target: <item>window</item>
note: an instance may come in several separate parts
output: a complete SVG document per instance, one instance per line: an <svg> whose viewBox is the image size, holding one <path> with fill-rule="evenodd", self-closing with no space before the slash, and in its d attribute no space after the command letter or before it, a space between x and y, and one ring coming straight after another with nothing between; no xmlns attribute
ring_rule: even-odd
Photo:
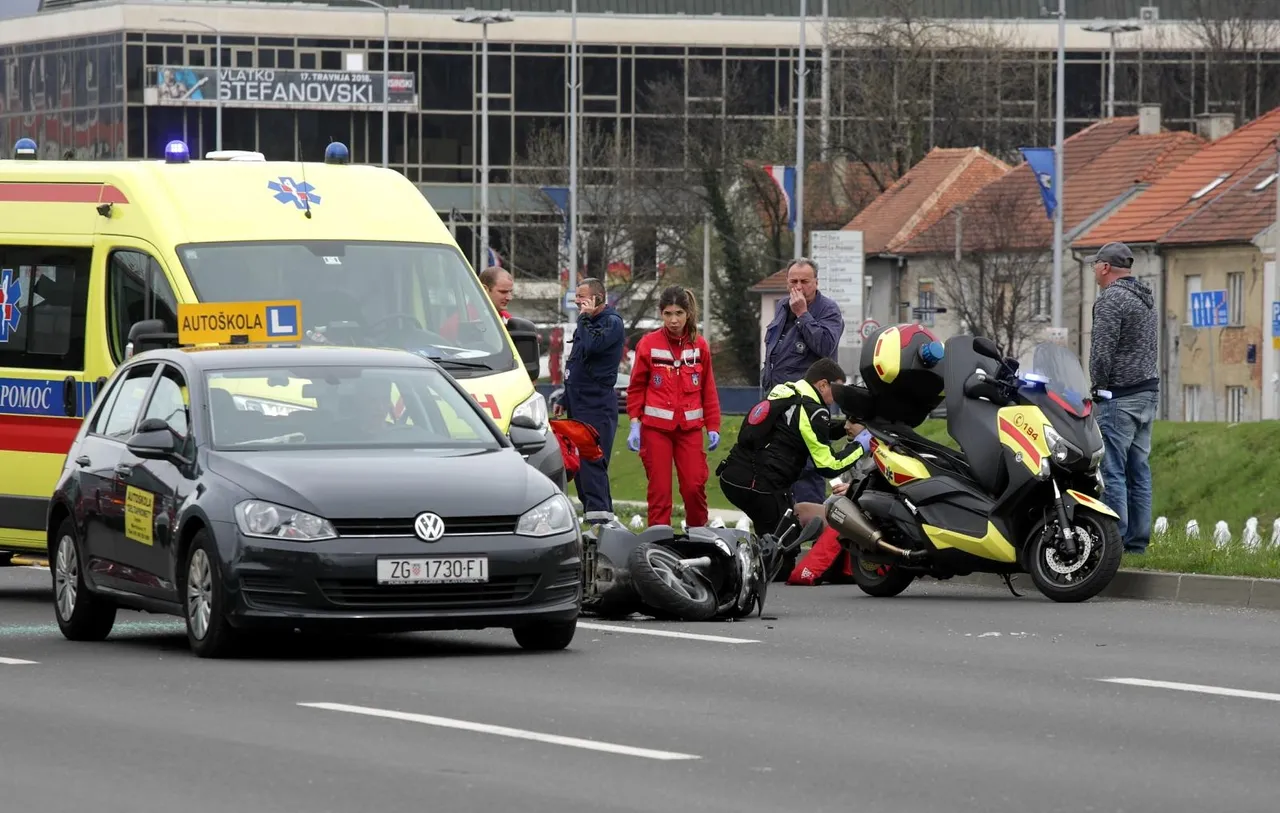
<svg viewBox="0 0 1280 813"><path fill-rule="evenodd" d="M935 324L935 315L931 309L937 307L933 281L921 281L918 286L918 299L916 315L918 323L924 326L932 328Z"/></svg>
<svg viewBox="0 0 1280 813"><path fill-rule="evenodd" d="M108 395L107 401L95 419L95 425L91 432L124 441L133 433L147 391L156 368L156 364L139 364L129 369L125 375Z"/></svg>
<svg viewBox="0 0 1280 813"><path fill-rule="evenodd" d="M1187 296L1185 307L1185 324L1189 325L1193 324L1193 312L1192 301L1193 295L1201 294L1202 286L1201 275L1189 275L1185 277Z"/></svg>
<svg viewBox="0 0 1280 813"><path fill-rule="evenodd" d="M1049 309L1051 297L1051 280L1040 277L1032 279L1031 316L1035 318L1044 318L1049 316Z"/></svg>
<svg viewBox="0 0 1280 813"><path fill-rule="evenodd" d="M166 364L162 369L143 419L157 418L166 422L177 437L186 439L189 429L189 416L188 412L189 398L184 380L180 372Z"/></svg>
<svg viewBox="0 0 1280 813"><path fill-rule="evenodd" d="M159 263L148 255L137 251L120 250L112 252L108 261L109 304L108 337L112 355L118 365L124 360L124 352L130 330L135 323L148 319L159 319L163 321L168 332L177 332L176 306L176 297Z"/></svg>
<svg viewBox="0 0 1280 813"><path fill-rule="evenodd" d="M1184 385L1182 389L1183 393L1183 420L1189 422L1196 422L1201 420L1201 414L1200 399L1201 389L1200 385Z"/></svg>
<svg viewBox="0 0 1280 813"><path fill-rule="evenodd" d="M1227 276L1227 295L1229 314L1228 324L1232 326L1243 326L1245 305L1244 296L1244 272L1229 272Z"/></svg>
<svg viewBox="0 0 1280 813"><path fill-rule="evenodd" d="M1227 413L1226 418L1228 423L1239 423L1245 419L1245 400L1246 388L1239 386L1230 386L1226 388Z"/></svg>
<svg viewBox="0 0 1280 813"><path fill-rule="evenodd" d="M67 248L0 246L0 367L78 371L84 368L86 319L91 249Z"/></svg>
<svg viewBox="0 0 1280 813"><path fill-rule="evenodd" d="M219 449L287 451L327 448L385 448L497 450L501 444L482 419L479 406L441 371L419 367L383 367L363 368L327 366L320 368L297 367L210 371L206 373L213 444Z"/></svg>

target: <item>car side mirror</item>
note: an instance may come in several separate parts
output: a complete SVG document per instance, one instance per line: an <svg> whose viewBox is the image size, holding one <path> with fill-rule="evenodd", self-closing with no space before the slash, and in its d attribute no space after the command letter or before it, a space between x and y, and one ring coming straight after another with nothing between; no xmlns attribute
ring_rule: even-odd
<svg viewBox="0 0 1280 813"><path fill-rule="evenodd" d="M539 452L545 447L547 440L546 433L539 429L532 419L524 415L512 417L509 432L509 436L518 452L526 456Z"/></svg>
<svg viewBox="0 0 1280 813"><path fill-rule="evenodd" d="M994 342L990 339L986 337L976 337L973 342L974 350L980 355L999 361L1003 360L1002 356Z"/></svg>
<svg viewBox="0 0 1280 813"><path fill-rule="evenodd" d="M126 447L131 454L143 459L165 460L177 457L176 438L166 422L157 418L150 418L143 421L136 433L127 440Z"/></svg>

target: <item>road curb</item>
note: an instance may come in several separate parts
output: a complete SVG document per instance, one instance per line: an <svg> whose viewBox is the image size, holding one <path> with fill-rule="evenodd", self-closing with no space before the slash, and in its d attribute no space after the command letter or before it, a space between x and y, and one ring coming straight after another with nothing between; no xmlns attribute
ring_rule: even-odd
<svg viewBox="0 0 1280 813"><path fill-rule="evenodd" d="M1111 583L1099 594L1105 597L1274 610L1280 610L1280 580L1259 578L1206 575L1125 569L1119 571ZM949 580L954 582L1007 589L1001 577L991 574L975 574ZM1013 579L1014 588L1022 593L1037 592L1028 575L1020 574Z"/></svg>

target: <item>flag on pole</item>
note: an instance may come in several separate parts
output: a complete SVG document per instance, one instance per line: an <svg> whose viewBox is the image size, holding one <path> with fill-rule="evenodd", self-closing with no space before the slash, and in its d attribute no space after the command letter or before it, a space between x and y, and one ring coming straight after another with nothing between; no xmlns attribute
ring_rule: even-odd
<svg viewBox="0 0 1280 813"><path fill-rule="evenodd" d="M1056 206L1056 190L1058 185L1055 178L1055 149L1046 147L1038 148L1030 148L1022 147L1020 151L1034 175L1041 194L1047 217L1052 220Z"/></svg>
<svg viewBox="0 0 1280 813"><path fill-rule="evenodd" d="M771 178L779 190L785 202L787 211L788 228L794 233L797 213L795 207L796 183L796 167L767 165L762 168Z"/></svg>
<svg viewBox="0 0 1280 813"><path fill-rule="evenodd" d="M568 187L560 187L544 186L539 189L549 199L555 207L565 218L562 240L567 246L569 239L569 224L570 210L569 191Z"/></svg>
<svg viewBox="0 0 1280 813"><path fill-rule="evenodd" d="M500 256L491 246L487 250L487 267L493 267L502 268L502 261Z"/></svg>

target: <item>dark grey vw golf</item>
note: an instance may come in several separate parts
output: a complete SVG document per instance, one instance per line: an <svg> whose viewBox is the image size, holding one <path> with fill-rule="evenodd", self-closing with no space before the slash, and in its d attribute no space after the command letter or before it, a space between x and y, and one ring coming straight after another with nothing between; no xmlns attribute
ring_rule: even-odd
<svg viewBox="0 0 1280 813"><path fill-rule="evenodd" d="M73 443L49 510L48 533L57 622L69 640L102 640L110 634L118 608L141 609L183 616L192 650L202 658L226 655L247 631L336 625L373 632L510 627L522 648L563 650L573 639L581 603L581 536L573 506L553 482L522 458L556 439L517 418L506 436L449 374L427 359L405 351L338 347L154 349L130 359L109 379Z"/></svg>

